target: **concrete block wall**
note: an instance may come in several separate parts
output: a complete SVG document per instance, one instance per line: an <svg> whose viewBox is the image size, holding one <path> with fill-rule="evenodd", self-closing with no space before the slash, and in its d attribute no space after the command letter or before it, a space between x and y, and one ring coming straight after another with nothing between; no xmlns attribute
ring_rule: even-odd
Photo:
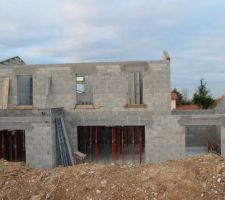
<svg viewBox="0 0 225 200"><path fill-rule="evenodd" d="M221 127L221 131L220 129L221 133L221 154L224 158L225 156L225 125L224 125L222 126Z"/></svg>
<svg viewBox="0 0 225 200"><path fill-rule="evenodd" d="M157 61L120 62L104 63L63 64L49 65L37 65L9 66L0 72L0 78L7 74L10 76L10 85L9 108L14 108L17 104L17 75L33 75L33 97L34 107L39 108L45 108L64 107L64 119L69 138L73 151L77 150L77 126L145 126L145 162L157 162L172 159L180 158L185 156L185 126L190 125L212 125L221 126L221 141L222 155L225 155L225 142L224 115L220 114L214 114L216 111L199 112L171 113L170 106L170 64L168 60L161 60ZM8 110L0 112L0 129L22 129L26 131L26 141L27 163L34 167L38 167L50 168L59 164L59 156L55 132L54 117L63 113L48 113L43 117L40 111L26 111ZM128 102L128 72L133 70L140 70L143 77L143 102L147 106L144 108L126 108L125 106ZM74 109L76 102L76 73L88 74L93 91L93 103L96 109Z"/></svg>
<svg viewBox="0 0 225 200"><path fill-rule="evenodd" d="M186 146L207 146L209 140L220 143L220 129L218 126L214 125L208 125L210 126L204 125L206 126L199 125L195 126L197 125L191 126L193 125L188 125L190 126L186 126Z"/></svg>
<svg viewBox="0 0 225 200"><path fill-rule="evenodd" d="M113 111L115 112L108 111L100 112L102 111L89 110L76 112L66 111L64 113L64 120L67 122L66 125L68 132L73 151L77 149L77 126L138 126L145 126L145 162L156 162L179 158L185 156L185 127L179 124L180 116L165 115L151 115L150 111L146 112L132 111L127 112L121 111Z"/></svg>
<svg viewBox="0 0 225 200"><path fill-rule="evenodd" d="M32 130L25 130L26 151L26 163L32 167L37 168L50 168L55 167L55 160L53 150L54 150L53 145L54 139L53 141L51 125L50 123L32 123Z"/></svg>
<svg viewBox="0 0 225 200"><path fill-rule="evenodd" d="M127 102L128 83L127 74L123 71L121 70L121 66L119 65L111 65L107 66L101 65L97 65L96 68L96 72L94 76L95 76L95 82L93 83L94 89L93 87L94 102L97 106L101 106L100 110L106 110L117 111L124 110L124 107Z"/></svg>
<svg viewBox="0 0 225 200"><path fill-rule="evenodd" d="M200 110L174 110L170 113L173 115L186 115L190 116L195 115L203 115L216 114L216 111L214 109L204 110L198 109Z"/></svg>
<svg viewBox="0 0 225 200"><path fill-rule="evenodd" d="M94 63L82 64L67 64L45 65L27 65L13 66L9 69L8 74L10 71L10 87L9 108L14 108L17 104L17 75L32 75L33 79L33 107L38 108L44 108L63 107L66 109L74 108L76 101L76 73L81 74L87 74L90 80L89 84L91 84L93 91L93 104L102 111L125 111L129 110L138 111L150 111L154 114L170 114L170 67L168 61L160 60L159 61L131 62ZM128 102L128 73L130 69L133 70L140 70L143 76L143 103L147 105L145 108L125 108L125 106Z"/></svg>
<svg viewBox="0 0 225 200"><path fill-rule="evenodd" d="M146 162L157 162L164 161L170 159L175 159L180 158L185 156L185 128L178 123L179 117L176 117L168 115L166 116L155 116L152 118L153 120L151 125L147 125L145 131L146 133L145 138L146 142L145 151L145 158Z"/></svg>
<svg viewBox="0 0 225 200"><path fill-rule="evenodd" d="M171 102L170 85L170 68L169 63L153 64L149 63L150 68L148 69L150 70L144 73L143 83L144 87L143 89L144 101L147 105L147 109L153 111L154 114L170 114L170 110L171 110L170 106Z"/></svg>
<svg viewBox="0 0 225 200"><path fill-rule="evenodd" d="M26 159L26 163L32 167L37 168L51 168L56 166L56 150L55 152L56 145L54 125L54 121L52 119L50 110L0 110L0 130L25 130L25 137Z"/></svg>

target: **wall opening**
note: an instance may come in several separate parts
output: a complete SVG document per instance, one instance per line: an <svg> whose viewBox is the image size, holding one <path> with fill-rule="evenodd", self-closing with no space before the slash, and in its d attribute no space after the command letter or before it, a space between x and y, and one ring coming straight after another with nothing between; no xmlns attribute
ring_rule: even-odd
<svg viewBox="0 0 225 200"><path fill-rule="evenodd" d="M129 72L128 77L128 104L143 104L143 85L142 76L141 72L134 71L136 72Z"/></svg>
<svg viewBox="0 0 225 200"><path fill-rule="evenodd" d="M206 154L211 151L221 154L221 130L220 126L214 125L189 125L185 127L185 135L186 151L186 155L189 156L201 154Z"/></svg>
<svg viewBox="0 0 225 200"><path fill-rule="evenodd" d="M31 75L17 75L17 104L20 105L32 105L33 103L33 79Z"/></svg>
<svg viewBox="0 0 225 200"><path fill-rule="evenodd" d="M76 74L76 97L77 101L76 104L79 105L89 105L93 104L93 92L92 83L90 78L91 77L86 74Z"/></svg>
<svg viewBox="0 0 225 200"><path fill-rule="evenodd" d="M106 163L112 163L112 162L125 164L126 163L132 163L136 164L144 162L145 148L145 126L122 126L124 127L118 126L113 127L97 126L78 126L78 151L79 151L87 155L87 162Z"/></svg>
<svg viewBox="0 0 225 200"><path fill-rule="evenodd" d="M14 161L19 162L24 161L24 163L26 159L25 156L26 155L25 148L25 131L23 130L4 130L0 131L0 158L9 161Z"/></svg>

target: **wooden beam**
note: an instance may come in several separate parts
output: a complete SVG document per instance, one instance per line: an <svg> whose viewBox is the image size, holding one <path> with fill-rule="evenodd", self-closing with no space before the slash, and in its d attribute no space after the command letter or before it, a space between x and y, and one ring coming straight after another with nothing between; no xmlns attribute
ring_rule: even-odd
<svg viewBox="0 0 225 200"><path fill-rule="evenodd" d="M147 107L146 104L127 104L126 103L125 108L146 108Z"/></svg>
<svg viewBox="0 0 225 200"><path fill-rule="evenodd" d="M83 105L76 104L74 109L95 109L95 106L92 104L81 104Z"/></svg>
<svg viewBox="0 0 225 200"><path fill-rule="evenodd" d="M19 106L15 106L14 109L16 109L21 110L19 109L24 110L31 110L36 109L31 105L17 105Z"/></svg>
<svg viewBox="0 0 225 200"><path fill-rule="evenodd" d="M2 107L1 105L2 109L7 109L8 107L9 90L9 77L5 77L7 78L4 78L2 85Z"/></svg>

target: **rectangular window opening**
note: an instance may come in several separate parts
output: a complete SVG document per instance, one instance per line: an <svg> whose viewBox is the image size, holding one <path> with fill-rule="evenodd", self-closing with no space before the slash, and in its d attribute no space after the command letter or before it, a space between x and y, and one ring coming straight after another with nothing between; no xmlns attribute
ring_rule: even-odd
<svg viewBox="0 0 225 200"><path fill-rule="evenodd" d="M137 71L133 72L129 72L128 77L128 90L129 88L128 95L128 104L143 104L143 85L142 76L141 72L136 72Z"/></svg>
<svg viewBox="0 0 225 200"><path fill-rule="evenodd" d="M33 103L33 79L31 75L18 75L17 78L17 104L20 105L32 105Z"/></svg>
<svg viewBox="0 0 225 200"><path fill-rule="evenodd" d="M85 76L83 75L77 75L76 78L76 93L84 93L85 91Z"/></svg>
<svg viewBox="0 0 225 200"><path fill-rule="evenodd" d="M92 84L90 78L91 77L86 74L76 74L76 98L77 100L76 105L92 105L93 103L93 97Z"/></svg>
<svg viewBox="0 0 225 200"><path fill-rule="evenodd" d="M21 161L25 162L26 161L26 157L25 138L25 130L1 130L0 133L0 158L8 161L12 161L21 162Z"/></svg>

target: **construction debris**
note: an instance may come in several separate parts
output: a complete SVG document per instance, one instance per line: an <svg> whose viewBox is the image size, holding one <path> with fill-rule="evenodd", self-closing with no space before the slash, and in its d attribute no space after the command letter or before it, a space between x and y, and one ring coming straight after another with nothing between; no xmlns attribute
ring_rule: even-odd
<svg viewBox="0 0 225 200"><path fill-rule="evenodd" d="M0 199L30 199L34 200L47 199L84 199L88 200L101 199L171 199L225 199L225 160L217 155L211 154L199 156L156 164L134 165L119 165L115 164L107 165L85 164L69 167L59 167L52 170L42 170L32 169L22 163L16 163L0 160Z"/></svg>

